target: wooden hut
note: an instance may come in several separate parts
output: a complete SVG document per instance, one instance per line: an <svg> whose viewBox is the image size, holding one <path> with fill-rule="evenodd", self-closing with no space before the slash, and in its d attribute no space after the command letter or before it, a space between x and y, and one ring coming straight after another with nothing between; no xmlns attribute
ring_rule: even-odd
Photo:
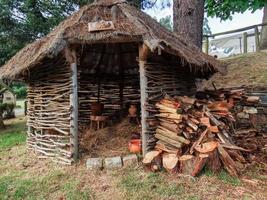
<svg viewBox="0 0 267 200"><path fill-rule="evenodd" d="M154 109L154 104L163 94L176 95L193 95L195 90L195 78L206 78L217 72L218 62L213 58L203 53L179 36L167 30L145 13L130 5L125 0L104 0L84 7L61 23L47 36L30 44L20 51L7 63L0 70L0 79L20 79L28 84L28 146L40 154L40 157L51 157L57 162L69 164L79 156L79 124L88 123L90 116L90 105L98 99L105 104L105 114L110 115L126 106L127 103L141 102L142 141L143 153L154 147L155 141L153 128L147 123L155 118L150 111Z"/></svg>

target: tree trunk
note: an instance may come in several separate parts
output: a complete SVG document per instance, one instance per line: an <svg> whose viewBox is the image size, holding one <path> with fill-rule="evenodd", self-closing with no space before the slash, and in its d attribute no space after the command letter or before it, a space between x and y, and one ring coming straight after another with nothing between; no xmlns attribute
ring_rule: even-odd
<svg viewBox="0 0 267 200"><path fill-rule="evenodd" d="M194 44L201 49L202 47L203 22L204 18L204 0L174 0L173 2L174 20L173 18L174 24L174 32L176 32L181 35L188 41Z"/></svg>
<svg viewBox="0 0 267 200"><path fill-rule="evenodd" d="M267 49L267 26L263 26L261 32L260 47L261 50ZM267 4L266 4L263 11L264 12L263 19L262 23L267 23Z"/></svg>

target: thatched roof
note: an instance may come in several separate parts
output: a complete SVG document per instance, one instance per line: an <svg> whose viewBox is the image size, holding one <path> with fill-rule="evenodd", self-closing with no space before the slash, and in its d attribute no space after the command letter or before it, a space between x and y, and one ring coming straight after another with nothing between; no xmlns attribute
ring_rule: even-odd
<svg viewBox="0 0 267 200"><path fill-rule="evenodd" d="M194 46L188 43L181 37L167 30L147 14L130 5L124 0L102 0L84 7L61 23L47 36L28 45L20 51L8 62L4 66L0 68L0 78L8 78L12 79L20 77L27 71L41 63L46 59L56 57L67 45L74 44L90 44L104 42L102 43L129 41L143 42L147 44L152 51L153 51L160 47L164 51L175 55L190 66L194 72L200 72L203 74L209 75L218 71L219 63L213 58L201 52ZM88 32L88 23L90 22L101 21L99 20L112 21L116 29L96 32Z"/></svg>

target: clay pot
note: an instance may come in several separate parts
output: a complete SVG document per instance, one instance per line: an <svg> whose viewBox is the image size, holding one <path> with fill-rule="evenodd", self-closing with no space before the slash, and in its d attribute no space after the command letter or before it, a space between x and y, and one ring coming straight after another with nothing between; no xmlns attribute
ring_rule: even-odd
<svg viewBox="0 0 267 200"><path fill-rule="evenodd" d="M128 111L129 112L129 116L136 116L137 112L137 110L136 105L130 105L130 107Z"/></svg>
<svg viewBox="0 0 267 200"><path fill-rule="evenodd" d="M141 140L139 139L134 139L130 141L129 144L129 150L131 153L135 153L136 154L141 152Z"/></svg>
<svg viewBox="0 0 267 200"><path fill-rule="evenodd" d="M94 104L93 102L91 106L92 116L101 116L103 114L104 106L103 104L95 102Z"/></svg>

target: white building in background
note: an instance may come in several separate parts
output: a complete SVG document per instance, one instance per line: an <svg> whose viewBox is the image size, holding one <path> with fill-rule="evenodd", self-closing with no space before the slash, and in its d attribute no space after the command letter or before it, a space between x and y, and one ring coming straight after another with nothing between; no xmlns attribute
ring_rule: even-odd
<svg viewBox="0 0 267 200"><path fill-rule="evenodd" d="M236 34L224 37L223 36L219 38L215 39L210 39L209 46L209 55L215 56L215 55L219 57L217 58L222 58L237 55L243 53L244 53L243 47L244 47L243 33L239 33L241 34ZM254 30L250 30L252 31L247 31L248 36L247 41L248 49L248 53L256 51L255 42Z"/></svg>
<svg viewBox="0 0 267 200"><path fill-rule="evenodd" d="M6 90L3 95L3 103L9 103L7 104L14 103L12 104L16 105L16 97L14 93L8 90Z"/></svg>
<svg viewBox="0 0 267 200"><path fill-rule="evenodd" d="M16 105L16 96L14 92L13 92L11 88L4 84L5 83L0 82L0 83L3 87L2 91L1 89L2 96L0 98L2 99L2 103L9 103L7 104L14 103L12 104Z"/></svg>

